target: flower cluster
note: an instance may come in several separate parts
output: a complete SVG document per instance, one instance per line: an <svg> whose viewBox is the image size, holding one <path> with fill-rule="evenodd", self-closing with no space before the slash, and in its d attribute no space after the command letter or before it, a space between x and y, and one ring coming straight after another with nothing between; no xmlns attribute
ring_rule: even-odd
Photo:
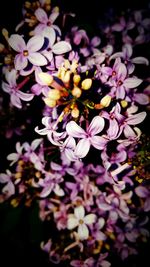
<svg viewBox="0 0 150 267"><path fill-rule="evenodd" d="M111 263L109 258L110 254L117 251L123 261L130 255L138 253L138 243L147 240L149 236L147 228L148 218L147 214L150 210L150 194L148 182L143 182L144 178L139 171L136 161L136 154L139 147L142 133L140 126L147 116L149 101L149 77L138 73L138 69L148 68L149 62L148 58L136 54L136 47L149 41L148 29L150 21L145 15L145 11L135 11L120 17L118 22L108 21L102 25L99 21L100 35L89 37L87 32L78 26L71 27L67 31L63 31L67 15L73 20L74 14L63 14L58 7L52 7L50 0L41 0L32 3L26 2L23 9L23 21L17 25L15 34L9 34L7 30L3 28L3 35L5 39L5 46L1 45L1 53L4 60L2 67L3 78L2 83L2 90L10 96L8 103L10 109L18 112L29 110L32 114L32 106L37 109L38 116L29 114L28 124L24 118L25 127L33 124L32 130L33 140L27 139L19 130L19 134L23 137L21 142L16 142L16 152L11 153L6 157L10 164L10 168L0 174L0 180L2 191L0 195L0 202L9 201L14 208L22 204L30 207L35 199L39 205L39 216L42 222L49 221L53 233L41 244L41 248L48 253L50 261L56 264L63 262L72 266L93 266L110 267ZM11 136L18 134L14 126ZM137 36L131 33L136 30ZM144 168L141 162L141 169Z"/></svg>

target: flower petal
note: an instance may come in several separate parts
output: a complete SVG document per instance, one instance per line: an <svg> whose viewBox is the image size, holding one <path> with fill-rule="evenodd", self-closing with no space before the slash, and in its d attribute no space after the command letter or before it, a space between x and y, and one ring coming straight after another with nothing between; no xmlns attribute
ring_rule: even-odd
<svg viewBox="0 0 150 267"><path fill-rule="evenodd" d="M147 114L145 113L147 112L142 111L144 112L137 113L139 114L132 115L128 117L127 122L129 125L135 125L141 123L145 118Z"/></svg>
<svg viewBox="0 0 150 267"><path fill-rule="evenodd" d="M84 224L80 224L78 228L78 233L80 240L84 240L88 239L89 235L89 231L86 225Z"/></svg>
<svg viewBox="0 0 150 267"><path fill-rule="evenodd" d="M80 138L85 138L87 135L85 131L75 122L74 121L70 121L66 126L66 130L68 134L69 135L73 137Z"/></svg>
<svg viewBox="0 0 150 267"><path fill-rule="evenodd" d="M30 94L19 91L17 92L17 96L21 99L25 101L31 101L33 99L34 95L35 94Z"/></svg>
<svg viewBox="0 0 150 267"><path fill-rule="evenodd" d="M16 54L14 61L15 69L17 70L21 70L25 68L27 66L28 62L27 58L22 55L23 54L18 54L17 56Z"/></svg>
<svg viewBox="0 0 150 267"><path fill-rule="evenodd" d="M90 139L86 138L87 139L81 139L78 143L75 150L75 155L79 158L83 158L88 154L90 147Z"/></svg>
<svg viewBox="0 0 150 267"><path fill-rule="evenodd" d="M46 24L48 21L48 17L46 13L42 8L38 8L35 12L35 15L38 20L39 21L44 24Z"/></svg>
<svg viewBox="0 0 150 267"><path fill-rule="evenodd" d="M90 142L95 148L99 150L103 150L105 147L108 141L108 140L100 136L94 136L90 138Z"/></svg>
<svg viewBox="0 0 150 267"><path fill-rule="evenodd" d="M88 134L92 135L91 136L95 135L103 130L104 126L104 120L103 118L99 116L95 116L92 120L88 128Z"/></svg>
<svg viewBox="0 0 150 267"><path fill-rule="evenodd" d="M94 214L89 214L85 216L84 219L85 224L89 225L94 223L96 220L96 215Z"/></svg>
<svg viewBox="0 0 150 267"><path fill-rule="evenodd" d="M84 207L80 205L81 206L76 207L74 210L75 217L79 220L84 218L85 212L85 211Z"/></svg>
<svg viewBox="0 0 150 267"><path fill-rule="evenodd" d="M74 214L70 215L69 216L69 217L67 221L67 227L70 231L71 230L78 226L78 219L74 217L76 216L72 215Z"/></svg>
<svg viewBox="0 0 150 267"><path fill-rule="evenodd" d="M52 48L53 53L58 55L68 52L72 49L70 44L68 42L64 41L59 41L61 42L56 43Z"/></svg>
<svg viewBox="0 0 150 267"><path fill-rule="evenodd" d="M142 198L146 198L149 194L149 193L148 189L143 186L139 186L135 188L135 191L138 196Z"/></svg>
<svg viewBox="0 0 150 267"><path fill-rule="evenodd" d="M33 52L35 53L30 53L28 57L28 60L34 65L39 66L43 66L47 64L47 61L45 57L39 53L37 52Z"/></svg>
<svg viewBox="0 0 150 267"><path fill-rule="evenodd" d="M8 40L9 45L16 51L19 52L23 52L21 51L26 50L26 45L24 39L22 38L23 37L17 34L12 34Z"/></svg>
<svg viewBox="0 0 150 267"><path fill-rule="evenodd" d="M142 82L142 80L137 78L127 78L124 82L124 86L129 89L134 88L135 88L141 84Z"/></svg>
<svg viewBox="0 0 150 267"><path fill-rule="evenodd" d="M35 52L41 49L44 43L44 38L41 36L38 35L31 37L27 44L27 50L30 52Z"/></svg>
<svg viewBox="0 0 150 267"><path fill-rule="evenodd" d="M149 62L147 58L143 57L137 57L132 59L132 63L141 64L149 65Z"/></svg>
<svg viewBox="0 0 150 267"><path fill-rule="evenodd" d="M15 69L10 70L12 71L7 71L5 74L7 82L8 80L9 85L14 87L15 86L16 86L17 72Z"/></svg>
<svg viewBox="0 0 150 267"><path fill-rule="evenodd" d="M119 130L119 126L117 120L115 119L110 119L109 124L109 128L107 132L108 135L110 139L115 139L117 136Z"/></svg>
<svg viewBox="0 0 150 267"><path fill-rule="evenodd" d="M50 46L54 46L53 45L56 39L56 34L53 28L48 28L48 27L44 29L42 33L43 36L47 38L48 38L49 42L50 42Z"/></svg>

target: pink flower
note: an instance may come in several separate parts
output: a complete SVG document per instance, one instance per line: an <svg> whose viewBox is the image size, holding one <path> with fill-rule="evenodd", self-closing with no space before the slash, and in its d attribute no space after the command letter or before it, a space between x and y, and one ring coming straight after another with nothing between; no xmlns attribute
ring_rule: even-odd
<svg viewBox="0 0 150 267"><path fill-rule="evenodd" d="M17 71L14 69L10 70L12 71L7 71L5 74L6 79L7 83L6 82L2 82L2 88L5 92L10 94L10 100L13 106L17 107L18 108L22 108L22 105L21 100L28 101L32 100L34 96L35 95L31 94L25 93L19 90L16 80L17 78Z"/></svg>
<svg viewBox="0 0 150 267"><path fill-rule="evenodd" d="M72 121L67 124L66 129L68 135L77 138L81 138L81 139L78 143L75 149L75 154L78 158L82 158L86 156L88 154L91 145L95 147L97 149L101 150L104 148L106 141L103 137L95 135L102 131L104 127L104 119L99 116L95 116L88 127L86 131L79 126L76 122Z"/></svg>
<svg viewBox="0 0 150 267"><path fill-rule="evenodd" d="M21 70L27 67L29 61L32 65L38 66L42 66L47 64L47 61L45 57L39 52L38 52L42 47L44 43L44 39L43 37L38 35L36 36L31 37L27 44L25 42L21 35L16 34L12 34L9 39L8 41L10 46L16 51L19 53L15 56L15 58L14 62L16 70Z"/></svg>
<svg viewBox="0 0 150 267"><path fill-rule="evenodd" d="M40 23L36 26L35 31L35 33L40 34L41 34L42 31L49 28L49 29L52 28L56 29L59 33L61 33L59 27L55 25L53 25L54 21L56 20L59 15L58 9L57 8L53 8L52 12L48 18L48 16L46 12L41 8L39 8L35 11L35 15L37 19Z"/></svg>

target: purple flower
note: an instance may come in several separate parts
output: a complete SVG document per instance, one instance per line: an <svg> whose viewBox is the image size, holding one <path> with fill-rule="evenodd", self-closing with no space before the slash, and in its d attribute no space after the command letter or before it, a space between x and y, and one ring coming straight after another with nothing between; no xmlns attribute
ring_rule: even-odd
<svg viewBox="0 0 150 267"><path fill-rule="evenodd" d="M14 35L11 35L8 41L10 46L16 51L19 53L15 56L15 58L14 62L16 70L22 70L27 67L29 61L32 65L38 66L42 66L47 64L47 61L45 57L39 52L38 52L42 47L44 43L44 37L38 35L36 36L31 37L27 44L25 42L21 35L16 34L12 34Z"/></svg>
<svg viewBox="0 0 150 267"><path fill-rule="evenodd" d="M77 158L82 158L86 156L88 154L91 145L95 147L97 149L102 150L104 147L106 142L104 138L96 135L102 131L104 127L104 119L99 116L95 116L97 117L94 117L89 126L88 126L86 131L79 126L76 122L72 121L69 122L66 127L66 130L69 136L75 137L78 138L82 138L78 143L75 149L75 156L79 157Z"/></svg>
<svg viewBox="0 0 150 267"><path fill-rule="evenodd" d="M78 260L73 260L70 262L70 266L77 267L94 267L95 266L94 263L95 265L95 260L91 257L85 260L86 261Z"/></svg>
<svg viewBox="0 0 150 267"><path fill-rule="evenodd" d="M10 70L12 71L7 71L5 74L6 79L7 83L6 82L2 82L2 88L5 92L10 94L10 100L13 105L18 108L22 108L22 105L21 100L27 101L31 101L33 99L34 95L32 94L25 93L19 90L16 80L17 78L17 71L14 69Z"/></svg>
<svg viewBox="0 0 150 267"><path fill-rule="evenodd" d="M47 58L49 62L51 62L53 58L53 54L59 55L69 52L71 50L71 46L68 42L64 41L60 41L55 43L56 39L56 34L54 30L55 29L50 28L49 30L49 28L47 29L42 32L42 36L47 38L49 42L48 45L45 50L42 51L42 54Z"/></svg>
<svg viewBox="0 0 150 267"><path fill-rule="evenodd" d="M0 183L4 184L4 187L2 189L3 198L6 199L7 199L11 196L15 194L15 187L12 181L12 176L13 176L11 172L8 170L6 170L6 173L1 173L0 176Z"/></svg>
<svg viewBox="0 0 150 267"><path fill-rule="evenodd" d="M144 211L146 212L150 211L150 191L145 187L143 186L139 186L135 188L135 191L138 196L142 198L145 198L144 207Z"/></svg>
<svg viewBox="0 0 150 267"><path fill-rule="evenodd" d="M57 7L55 8L53 8L52 12L48 18L48 16L46 12L42 8L38 8L35 12L35 15L37 19L40 23L38 24L34 30L36 34L41 34L43 30L51 29L51 28L55 29L61 34L59 27L55 25L53 25L54 21L56 20L59 15L59 13Z"/></svg>

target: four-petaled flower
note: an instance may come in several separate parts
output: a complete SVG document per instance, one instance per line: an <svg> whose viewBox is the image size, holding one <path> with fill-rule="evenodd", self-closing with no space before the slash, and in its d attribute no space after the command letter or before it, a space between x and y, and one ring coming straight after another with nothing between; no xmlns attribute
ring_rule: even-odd
<svg viewBox="0 0 150 267"><path fill-rule="evenodd" d="M78 143L75 149L75 155L79 158L83 158L88 154L91 145L95 147L97 149L102 150L104 147L106 143L106 141L103 137L95 135L102 131L104 127L104 120L103 118L99 116L95 116L88 127L86 131L79 126L76 122L72 121L69 122L66 127L66 130L69 136L75 137L77 138L81 138L81 139Z"/></svg>
<svg viewBox="0 0 150 267"><path fill-rule="evenodd" d="M78 235L80 240L83 240L88 239L89 235L89 231L87 225L89 225L93 224L96 220L96 215L94 214L89 214L85 216L85 210L83 206L79 206L74 209L74 214L70 214L68 215L67 226L68 229L71 230L77 227L78 225Z"/></svg>

